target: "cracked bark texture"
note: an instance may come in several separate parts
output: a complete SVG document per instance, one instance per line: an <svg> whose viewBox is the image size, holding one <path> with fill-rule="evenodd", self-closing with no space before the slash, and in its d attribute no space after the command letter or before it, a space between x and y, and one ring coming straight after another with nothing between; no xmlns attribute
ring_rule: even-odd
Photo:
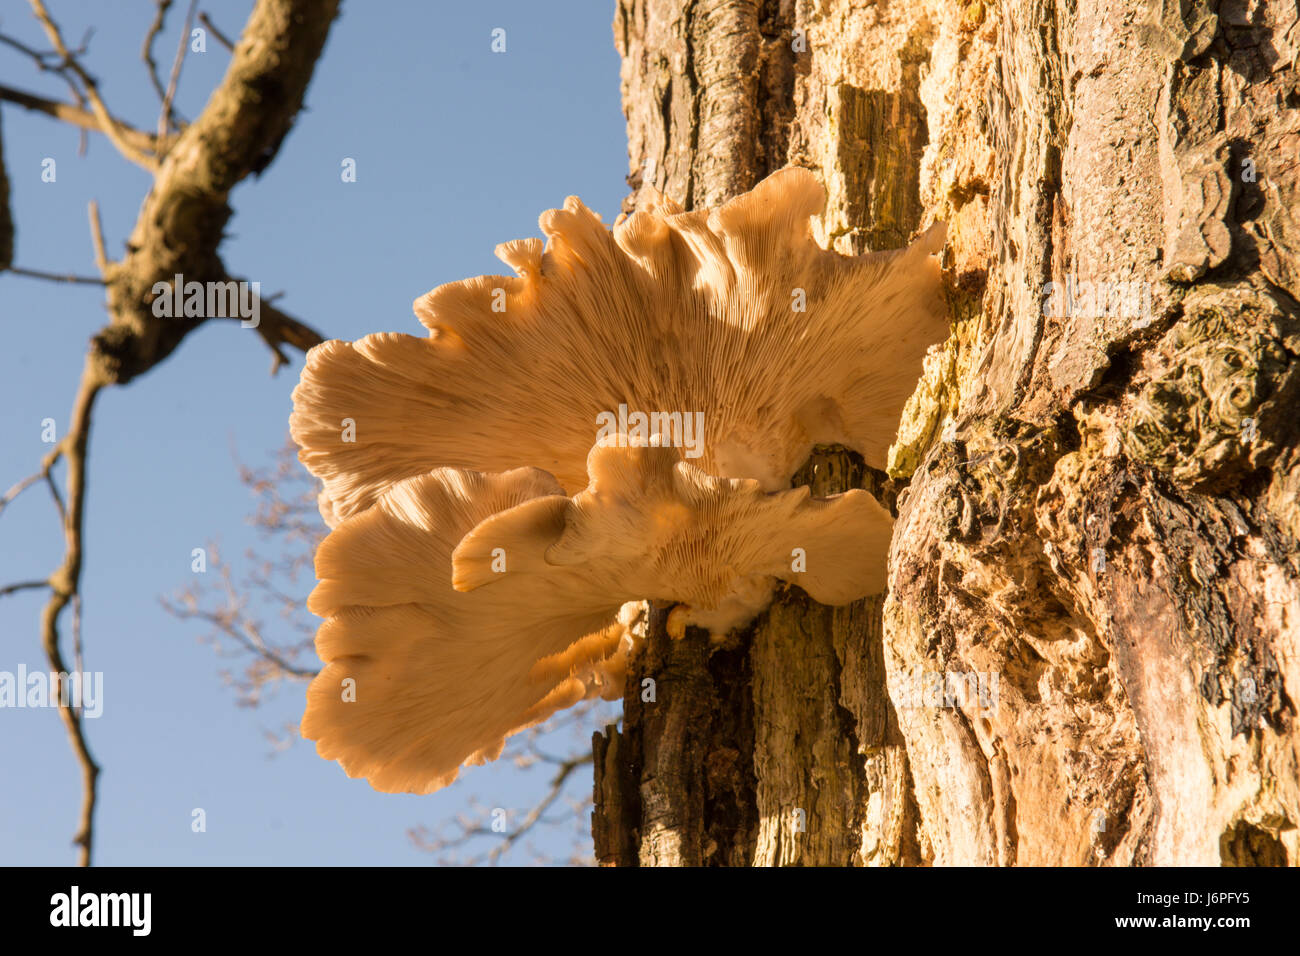
<svg viewBox="0 0 1300 956"><path fill-rule="evenodd" d="M945 269L953 336L930 356L883 475L838 449L820 449L798 478L823 494L856 485L875 490L897 510L888 595L829 610L791 589L751 628L715 649L698 633L675 645L651 612L642 656L630 666L623 733L597 738L595 837L602 864L1294 865L1300 852L1300 757L1294 707L1300 688L1300 306L1295 210L1300 207L1300 16L1290 0L1007 0L997 3L902 0L620 0L613 31L623 64L633 207L648 184L693 207L720 203L790 161L819 171L830 195L814 234L845 254L897 246L936 218L950 223ZM997 689L994 698L915 691L979 677Z"/></svg>

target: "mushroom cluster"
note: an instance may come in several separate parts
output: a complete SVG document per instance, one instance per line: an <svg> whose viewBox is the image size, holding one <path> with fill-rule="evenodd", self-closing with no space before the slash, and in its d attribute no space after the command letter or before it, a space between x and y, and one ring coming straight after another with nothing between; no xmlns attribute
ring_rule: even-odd
<svg viewBox="0 0 1300 956"><path fill-rule="evenodd" d="M818 500L788 482L816 444L842 444L880 468L928 348L948 334L937 260L944 232L938 223L904 250L849 257L821 250L808 224L825 199L813 173L788 167L717 210L685 213L667 198L609 228L575 197L539 219L547 240L515 240L495 251L518 275L482 277L444 285L414 303L428 337L385 333L314 347L295 392L290 427L304 465L322 481L320 512L332 530L318 551L310 610L324 619L315 642L325 666L310 685L302 730L324 756L383 791L427 793L449 784L462 766L496 759L509 736L587 697L620 697L629 646L628 603L649 599L673 604L668 630L679 637L690 624L720 635L753 619L782 580L831 605L883 590L891 517L865 490Z"/></svg>

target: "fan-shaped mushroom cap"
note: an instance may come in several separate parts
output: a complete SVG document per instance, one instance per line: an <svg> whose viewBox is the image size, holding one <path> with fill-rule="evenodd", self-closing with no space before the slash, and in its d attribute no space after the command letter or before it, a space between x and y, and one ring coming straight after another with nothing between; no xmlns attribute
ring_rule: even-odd
<svg viewBox="0 0 1300 956"><path fill-rule="evenodd" d="M613 620L621 601L591 600L585 592L562 594L538 576L518 575L513 590L464 595L452 589L451 553L462 535L485 517L536 498L566 501L553 477L534 468L498 474L440 469L396 484L370 509L343 522L326 537L315 556L319 583L309 599L309 609L325 619L316 636L317 652L326 665L309 686L302 730L325 759L337 759L350 776L365 776L380 791L431 792L455 780L460 764L496 759L508 734L533 724L603 687L592 665L616 652L624 630ZM545 660L539 680L529 673Z"/></svg>
<svg viewBox="0 0 1300 956"><path fill-rule="evenodd" d="M571 493L585 485L584 462L597 433L597 415L618 411L700 416L703 428L696 465L709 474L758 480L767 491L782 488L816 443L843 443L880 467L929 346L948 332L934 253L943 245L943 224L931 228L906 250L849 257L820 249L811 238L808 219L824 204L824 192L811 171L788 167L717 210L682 213L669 201L624 219L611 232L576 197L539 218L548 242L528 238L499 245L496 253L519 274L515 277L486 276L441 286L415 302L415 312L430 331L428 339L382 332L351 343L331 341L312 349L295 394L291 428L304 464L325 483L325 511L336 521L366 509L395 482L444 465L498 472L521 466L544 467Z"/></svg>
<svg viewBox="0 0 1300 956"><path fill-rule="evenodd" d="M617 441L591 450L589 488L569 499L550 476L531 468L490 475L445 468L397 483L369 509L343 521L324 541L317 555L318 584L308 606L326 619L317 636L317 649L326 666L312 682L302 728L324 757L338 760L350 776L365 776L379 790L429 792L453 781L461 764L496 759L506 737L593 693L610 698L621 692L628 622L615 619L625 602L648 596L687 604L681 623L703 622L723 632L761 610L775 578L798 584L823 603L841 603L882 588L891 518L865 491L811 500L806 488L766 494L756 481L706 476L667 447L622 447Z"/></svg>
<svg viewBox="0 0 1300 956"><path fill-rule="evenodd" d="M453 587L466 591L488 584L507 587L510 581L491 571L492 553L498 548L523 557L516 567L526 572L544 568L554 581L568 568L593 590L628 600L639 597L682 604L705 615L726 607L734 618L710 628L721 633L748 620L766 605L774 578L797 584L818 602L838 605L884 589L886 555L893 519L866 491L856 490L823 499L812 499L806 486L769 494L754 480L711 477L681 459L678 450L667 447L631 447L622 435L594 447L588 459L589 487L572 499L539 498L485 519L464 537L453 554Z"/></svg>

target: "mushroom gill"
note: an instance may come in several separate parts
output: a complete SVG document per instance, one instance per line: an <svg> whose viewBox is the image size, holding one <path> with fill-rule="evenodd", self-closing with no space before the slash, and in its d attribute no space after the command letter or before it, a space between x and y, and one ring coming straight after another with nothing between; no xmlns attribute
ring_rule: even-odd
<svg viewBox="0 0 1300 956"><path fill-rule="evenodd" d="M676 637L692 623L718 635L753 619L781 581L800 586L815 600L836 605L884 589L890 515L863 490L821 500L787 484L816 443L843 444L880 468L927 351L948 333L937 259L945 229L937 223L904 250L847 257L818 248L808 228L825 195L812 172L788 167L717 210L686 213L666 198L608 228L574 197L540 217L546 239L514 240L496 250L517 276L475 278L438 287L414 303L428 337L386 333L314 347L295 391L291 428L305 466L323 482L319 509L332 531L319 550L311 610L324 618L316 647L326 666L310 687L302 728L321 753L381 790L427 792L450 783L462 765L496 759L507 736L583 698L621 694L628 647L627 602L654 599L676 604L667 624Z"/></svg>
<svg viewBox="0 0 1300 956"><path fill-rule="evenodd" d="M532 468L492 474L445 468L395 484L369 509L333 529L317 553L318 585L309 599L310 610L324 618L316 646L326 666L311 683L302 728L324 758L337 759L350 776L366 776L378 790L428 792L454 781L460 765L495 759L509 736L586 697L619 692L623 627L616 619L622 604L647 597L677 604L675 627L696 623L722 633L761 610L778 579L797 584L822 603L843 603L882 588L891 521L887 512L864 490L816 500L803 488L766 493L751 479L716 479L681 459L677 449L612 442L591 449L589 487L567 498L550 475Z"/></svg>

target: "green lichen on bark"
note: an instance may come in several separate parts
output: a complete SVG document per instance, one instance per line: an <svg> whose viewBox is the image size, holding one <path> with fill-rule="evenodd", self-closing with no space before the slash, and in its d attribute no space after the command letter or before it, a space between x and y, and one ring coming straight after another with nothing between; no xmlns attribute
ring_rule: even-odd
<svg viewBox="0 0 1300 956"><path fill-rule="evenodd" d="M955 415L965 395L965 383L969 382L974 360L978 352L983 325L980 298L962 289L947 288L945 293L954 323L952 334L938 349L933 349L924 360L922 374L915 391L904 408L895 440L888 453L886 471L891 478L906 479L914 473L929 447L940 438L946 421Z"/></svg>

